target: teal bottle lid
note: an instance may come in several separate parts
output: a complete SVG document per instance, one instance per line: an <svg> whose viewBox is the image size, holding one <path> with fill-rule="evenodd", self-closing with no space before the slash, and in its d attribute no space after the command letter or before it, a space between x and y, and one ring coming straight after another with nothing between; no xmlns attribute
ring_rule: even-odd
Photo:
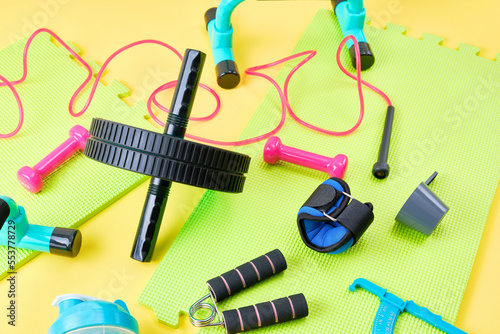
<svg viewBox="0 0 500 334"><path fill-rule="evenodd" d="M109 302L96 298L80 295L71 294L58 296L54 301L53 305L59 308L59 316L50 328L47 334L66 334L95 333L97 328L99 333L120 334L139 334L139 329L138 324L135 318L131 316L125 303L120 300Z"/></svg>

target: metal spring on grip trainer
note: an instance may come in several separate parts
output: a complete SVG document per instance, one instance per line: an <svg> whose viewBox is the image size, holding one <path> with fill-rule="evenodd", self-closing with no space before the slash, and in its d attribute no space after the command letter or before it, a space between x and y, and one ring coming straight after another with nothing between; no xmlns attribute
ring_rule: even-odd
<svg viewBox="0 0 500 334"><path fill-rule="evenodd" d="M189 310L189 316L191 324L197 327L205 327L220 326L224 324L222 318L211 294L207 294L192 305ZM204 318L197 318L196 313L203 309L207 309L211 311L211 313L208 317ZM212 304L203 302L208 299L212 300ZM217 314L219 322L213 322Z"/></svg>
<svg viewBox="0 0 500 334"><path fill-rule="evenodd" d="M235 334L250 331L255 329L306 317L308 313L307 302L303 293L231 310L225 310L220 314L216 303L225 299L268 278L283 272L288 266L282 253L276 249L206 282L210 293L194 303L189 310L190 323L197 327L223 326L228 334ZM204 318L200 318L195 315L202 310L209 310L210 314Z"/></svg>

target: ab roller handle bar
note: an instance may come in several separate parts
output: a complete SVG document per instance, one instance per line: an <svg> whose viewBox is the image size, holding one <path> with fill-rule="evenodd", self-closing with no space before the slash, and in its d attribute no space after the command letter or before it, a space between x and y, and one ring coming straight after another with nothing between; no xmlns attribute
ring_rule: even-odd
<svg viewBox="0 0 500 334"><path fill-rule="evenodd" d="M149 262L153 254L171 185L176 182L207 189L232 193L242 193L246 174L250 163L250 156L190 141L184 139L187 127L206 56L200 51L187 49L185 55L166 124L163 134L101 119L94 119L89 131L90 137L87 141L84 153L89 158L106 164L152 177L137 231L131 257L142 262Z"/></svg>
<svg viewBox="0 0 500 334"><path fill-rule="evenodd" d="M188 122L201 75L206 55L201 52L192 50L188 50L185 55L178 81L174 94L167 122L163 134L183 139L185 135ZM153 177L150 182L138 228L131 256L138 261L146 262L150 261L155 246L169 193L172 183L171 181Z"/></svg>

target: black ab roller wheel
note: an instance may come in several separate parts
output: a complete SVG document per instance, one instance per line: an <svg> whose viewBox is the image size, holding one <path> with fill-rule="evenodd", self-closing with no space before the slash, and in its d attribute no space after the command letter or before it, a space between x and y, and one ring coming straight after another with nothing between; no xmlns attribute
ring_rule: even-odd
<svg viewBox="0 0 500 334"><path fill-rule="evenodd" d="M172 182L176 182L207 189L232 193L239 193L243 191L245 179L244 175L248 170L250 162L249 156L190 141L184 139L186 129L206 56L203 52L187 49L185 54L166 125L162 134L102 119L93 119L84 153L87 157L105 164L142 174L152 176L132 252L131 257L142 262L149 262L152 256Z"/></svg>
<svg viewBox="0 0 500 334"><path fill-rule="evenodd" d="M151 131L122 124L98 118L94 118L89 131L92 141L104 142L139 152L155 155L182 162L222 171L229 173L235 173L242 174L248 172L250 161L250 157L246 155L187 140L174 137Z"/></svg>
<svg viewBox="0 0 500 334"><path fill-rule="evenodd" d="M123 169L146 175L171 181L212 190L234 193L242 192L245 179L244 173L248 171L250 158L245 155L157 133L101 119L94 119L90 129L91 137L87 141L85 155L100 162Z"/></svg>
<svg viewBox="0 0 500 334"><path fill-rule="evenodd" d="M245 178L242 174L238 174L226 172L208 167L202 167L193 163L178 161L167 155L161 156L146 153L93 139L88 139L88 149L86 155L93 159L106 164L123 169L173 182L180 183L207 189L233 193L240 193L243 189Z"/></svg>

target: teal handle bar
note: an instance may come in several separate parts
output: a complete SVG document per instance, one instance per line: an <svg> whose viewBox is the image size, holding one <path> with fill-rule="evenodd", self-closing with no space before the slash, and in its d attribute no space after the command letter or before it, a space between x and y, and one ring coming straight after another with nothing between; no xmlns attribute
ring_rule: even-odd
<svg viewBox="0 0 500 334"><path fill-rule="evenodd" d="M240 83L240 75L234 58L233 47L233 28L231 22L231 16L236 7L245 0L222 0L218 7L209 9L205 14L205 19L209 36L215 65L217 81L220 87L227 89L235 88Z"/></svg>
<svg viewBox="0 0 500 334"><path fill-rule="evenodd" d="M364 7L363 0L331 0L332 4L344 37L350 36L354 36L358 42L360 50L361 62L361 70L368 70L374 63L375 59L368 43L363 29L365 24L366 11ZM356 68L356 58L355 54L354 43L352 40L347 40L346 45L349 51L353 67Z"/></svg>
<svg viewBox="0 0 500 334"><path fill-rule="evenodd" d="M441 316L433 313L428 309L420 306L411 300L405 301L393 294L371 282L362 278L357 278L349 288L353 293L358 286L379 297L381 302L375 318L373 327L372 334L390 334L394 333L394 328L399 314L405 311L429 324L434 327L448 334L468 334L443 320Z"/></svg>

